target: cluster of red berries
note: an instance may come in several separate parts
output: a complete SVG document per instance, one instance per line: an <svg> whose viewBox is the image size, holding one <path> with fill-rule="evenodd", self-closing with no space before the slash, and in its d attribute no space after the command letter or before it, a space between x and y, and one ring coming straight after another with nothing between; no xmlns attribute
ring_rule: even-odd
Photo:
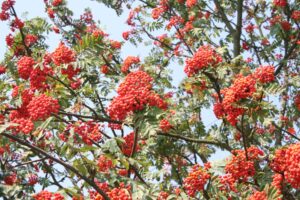
<svg viewBox="0 0 300 200"><path fill-rule="evenodd" d="M224 174L226 175L219 176L220 181L221 185L220 190L228 192L232 191L234 192L238 192L237 187L236 189L237 182L236 184L236 179L230 174Z"/></svg>
<svg viewBox="0 0 300 200"><path fill-rule="evenodd" d="M19 72L20 77L26 80L28 80L32 71L34 66L36 63L32 57L24 56L21 58L20 59L17 64L18 74Z"/></svg>
<svg viewBox="0 0 300 200"><path fill-rule="evenodd" d="M38 36L30 34L28 34L27 36L26 34L25 41L26 46L30 46L37 42L38 38Z"/></svg>
<svg viewBox="0 0 300 200"><path fill-rule="evenodd" d="M89 196L91 200L104 200L104 198L97 192L93 190L89 190L88 193L89 191ZM107 182L100 183L98 180L95 180L96 185L104 192L107 193L109 190L109 186Z"/></svg>
<svg viewBox="0 0 300 200"><path fill-rule="evenodd" d="M0 75L4 74L6 71L6 67L2 65L0 65Z"/></svg>
<svg viewBox="0 0 300 200"><path fill-rule="evenodd" d="M176 26L184 23L184 19L182 17L178 16L172 16L170 19L168 24L166 25L166 29L169 30L173 27L177 27Z"/></svg>
<svg viewBox="0 0 300 200"><path fill-rule="evenodd" d="M293 12L291 18L296 21L299 21L300 19L300 10L296 10L294 11Z"/></svg>
<svg viewBox="0 0 300 200"><path fill-rule="evenodd" d="M2 155L6 152L10 153L10 148L9 144L4 145L6 146L0 146L0 156L4 156Z"/></svg>
<svg viewBox="0 0 300 200"><path fill-rule="evenodd" d="M290 184L293 188L298 189L300 188L300 168L299 164L300 160L300 143L296 143L298 144L294 144L290 145L286 148L276 150L275 154L275 158L272 160L271 167L276 173L279 173L284 174L284 181L285 181Z"/></svg>
<svg viewBox="0 0 300 200"><path fill-rule="evenodd" d="M10 34L6 36L5 40L8 47L11 47L13 44L15 39L14 38L12 34Z"/></svg>
<svg viewBox="0 0 300 200"><path fill-rule="evenodd" d="M272 178L273 178L272 183L271 185L277 189L277 193L280 194L281 194L281 192L283 184L283 179L284 179L282 174L281 174L275 173L277 174L274 174Z"/></svg>
<svg viewBox="0 0 300 200"><path fill-rule="evenodd" d="M41 95L33 97L32 99L27 106L29 114L32 120L36 121L39 120L44 120L48 118L52 113L58 113L60 106L57 100L51 97L44 95L46 94L41 94Z"/></svg>
<svg viewBox="0 0 300 200"><path fill-rule="evenodd" d="M140 7L138 7L134 9L130 11L130 12L126 21L126 23L130 26L134 27L135 26L135 22L134 24L133 20L135 17L140 11Z"/></svg>
<svg viewBox="0 0 300 200"><path fill-rule="evenodd" d="M186 65L184 69L184 72L189 76L193 76L193 75L198 73L201 70L205 68L210 66L214 67L221 62L222 62L222 58L211 46L205 45L199 48L192 58L188 58L186 61Z"/></svg>
<svg viewBox="0 0 300 200"><path fill-rule="evenodd" d="M42 71L42 69L38 67L34 68L34 66L36 63L32 57L23 56L18 62L17 64L18 72L21 78L28 80L30 77L30 84L32 89L43 89L47 88L47 85L45 84L46 78L47 75L53 73L52 69L48 66L44 66L43 69Z"/></svg>
<svg viewBox="0 0 300 200"><path fill-rule="evenodd" d="M126 31L122 33L122 36L124 40L128 40L129 39L129 35L130 36L136 32L133 30L128 30L130 31Z"/></svg>
<svg viewBox="0 0 300 200"><path fill-rule="evenodd" d="M33 122L31 121L30 116L28 110L28 105L34 96L33 91L28 89L25 89L21 94L22 103L21 107L16 110L11 111L9 117L12 123L20 124L17 126L12 126L9 128L13 130L17 133L22 132L25 134L28 134L33 130L34 126ZM17 86L15 86L12 93L13 97L16 97L18 95L19 91L19 87Z"/></svg>
<svg viewBox="0 0 300 200"><path fill-rule="evenodd" d="M52 75L53 73L52 68L51 68L48 66L44 66L42 70L40 67L35 68L32 72L30 76L30 88L35 89L33 90L38 89L42 90L49 89L49 85L47 84L46 83L47 75Z"/></svg>
<svg viewBox="0 0 300 200"><path fill-rule="evenodd" d="M4 179L3 179L5 184L8 185L14 185L18 180L17 175L15 172L9 175L4 177Z"/></svg>
<svg viewBox="0 0 300 200"><path fill-rule="evenodd" d="M128 56L124 61L123 66L122 64L121 70L123 73L127 73L131 66L135 64L138 64L140 61L139 57L132 56Z"/></svg>
<svg viewBox="0 0 300 200"><path fill-rule="evenodd" d="M122 138L126 141L121 145L121 149L124 155L129 156L131 155L133 149L134 141L134 134L135 136L134 132L132 132L130 133L124 137ZM138 152L140 150L140 146L141 145L137 144L135 150L135 152Z"/></svg>
<svg viewBox="0 0 300 200"><path fill-rule="evenodd" d="M226 173L231 175L233 179L238 180L244 181L248 181L248 178L252 177L256 174L255 167L255 161L259 161L259 157L264 155L263 151L262 151L256 147L252 146L247 149L247 153L243 150L233 150L232 153L233 155L230 161L226 164L225 169Z"/></svg>
<svg viewBox="0 0 300 200"><path fill-rule="evenodd" d="M253 33L253 31L258 27L256 26L251 23L249 24L245 27L245 31L248 33Z"/></svg>
<svg viewBox="0 0 300 200"><path fill-rule="evenodd" d="M14 6L15 2L15 0L6 0L4 1L3 2L1 7L2 9L0 15L0 19L1 21L5 21L9 19L10 15L9 9L13 6Z"/></svg>
<svg viewBox="0 0 300 200"><path fill-rule="evenodd" d="M100 69L103 74L107 74L109 71L109 67L106 65L102 65L100 68Z"/></svg>
<svg viewBox="0 0 300 200"><path fill-rule="evenodd" d="M161 191L158 196L156 200L167 200L170 195L168 195L170 194L164 191Z"/></svg>
<svg viewBox="0 0 300 200"><path fill-rule="evenodd" d="M152 10L152 18L156 20L157 19L161 17L168 9L168 6L167 1L161 0L163 1L160 1L159 5Z"/></svg>
<svg viewBox="0 0 300 200"><path fill-rule="evenodd" d="M188 0L186 1L186 5L189 9L190 8L194 7L197 3L197 0Z"/></svg>
<svg viewBox="0 0 300 200"><path fill-rule="evenodd" d="M75 124L71 126L74 128L74 132L79 135L82 139L83 142L88 145L92 145L94 141L95 142L99 142L101 140L102 136L100 129L100 124L93 122L95 121L81 122L81 121L77 123L79 124Z"/></svg>
<svg viewBox="0 0 300 200"><path fill-rule="evenodd" d="M254 194L249 197L249 200L268 200L268 197L265 191L261 191L260 193L260 191L256 191Z"/></svg>
<svg viewBox="0 0 300 200"><path fill-rule="evenodd" d="M287 1L285 0L273 0L273 4L276 6L280 7L284 7L287 6Z"/></svg>
<svg viewBox="0 0 300 200"><path fill-rule="evenodd" d="M235 126L237 122L237 118L244 113L244 109L238 106L239 101L253 96L256 91L256 84L258 80L261 84L265 84L271 82L275 80L274 70L275 70L274 66L261 66L254 71L253 74L247 75L249 76L238 75L233 82L233 84L228 88L223 89L220 93L224 96L222 103L216 103L214 106L214 112L217 118L221 118L226 117L227 121L232 125Z"/></svg>
<svg viewBox="0 0 300 200"><path fill-rule="evenodd" d="M155 106L161 109L167 109L167 104L159 95L152 91L152 83L153 79L146 72L140 71L135 71L137 72L132 72L127 75L125 79L120 85L117 91L118 92L118 96L114 98L108 108L108 112L110 117L115 120L123 120L130 114L135 111L139 111L144 109L147 105L151 106Z"/></svg>
<svg viewBox="0 0 300 200"><path fill-rule="evenodd" d="M184 180L184 187L187 193L190 197L194 197L196 193L204 190L204 187L207 182L211 176L207 170L208 170L205 166L204 168L199 165L194 165L188 175Z"/></svg>
<svg viewBox="0 0 300 200"><path fill-rule="evenodd" d="M112 40L110 40L110 44L113 49L120 49L122 45L122 43L118 41Z"/></svg>
<svg viewBox="0 0 300 200"><path fill-rule="evenodd" d="M21 94L22 103L22 107L27 107L30 102L34 96L34 91L30 89L26 89L22 91ZM14 89L14 94L15 96L12 97L16 97L17 94L18 96L19 91L19 87L17 86L15 86Z"/></svg>
<svg viewBox="0 0 300 200"><path fill-rule="evenodd" d="M237 117L243 114L244 113L244 109L240 107L237 106L238 101L245 98L249 97L256 91L255 84L256 83L255 79L251 76L238 76L234 81L234 82L231 87L222 90L221 92L224 96L222 103L216 103L214 106L214 112L217 118L221 118L226 117L227 121L232 125L235 126L237 122Z"/></svg>
<svg viewBox="0 0 300 200"><path fill-rule="evenodd" d="M33 196L34 200L65 200L64 196L63 196L59 193L53 193L46 190L44 190L38 193Z"/></svg>
<svg viewBox="0 0 300 200"><path fill-rule="evenodd" d="M275 26L273 25L279 24L284 31L289 31L292 27L290 23L289 22L289 21L283 19L281 15L276 15L278 16L275 16L269 20L270 26Z"/></svg>
<svg viewBox="0 0 300 200"><path fill-rule="evenodd" d="M78 68L74 68L73 65L68 65L67 68L63 68L62 67L61 72L63 75L67 75L68 79L70 80L74 79L72 78L77 75L80 71L80 69Z"/></svg>
<svg viewBox="0 0 300 200"><path fill-rule="evenodd" d="M57 6L61 5L63 1L64 0L53 0L52 2L52 6L56 7Z"/></svg>
<svg viewBox="0 0 300 200"><path fill-rule="evenodd" d="M96 182L97 186L103 191L104 191L111 200L132 200L130 189L131 191L131 187L129 186L125 187L124 183L120 183L120 186L112 189L110 189L107 183L99 183L97 180ZM89 195L91 200L104 200L104 199L100 194L95 191L91 190L89 190Z"/></svg>
<svg viewBox="0 0 300 200"><path fill-rule="evenodd" d="M108 195L111 200L132 200L132 198L130 192L125 188L120 187L118 188L113 188L111 191L107 192Z"/></svg>
<svg viewBox="0 0 300 200"><path fill-rule="evenodd" d="M35 185L38 181L38 176L35 174L30 174L28 177L28 184L31 185Z"/></svg>
<svg viewBox="0 0 300 200"><path fill-rule="evenodd" d="M165 133L169 132L169 130L173 127L167 119L162 119L159 124L159 126L163 133Z"/></svg>
<svg viewBox="0 0 300 200"><path fill-rule="evenodd" d="M124 169L119 169L118 171L118 175L123 176L127 176L129 172L128 170Z"/></svg>
<svg viewBox="0 0 300 200"><path fill-rule="evenodd" d="M100 172L107 172L113 167L113 163L112 160L103 155L99 156L97 163L98 167Z"/></svg>
<svg viewBox="0 0 300 200"><path fill-rule="evenodd" d="M15 119L10 122L18 124L17 126L12 126L11 128L18 133L23 132L21 133L28 134L34 129L34 125L32 121L30 119L22 118L17 118Z"/></svg>
<svg viewBox="0 0 300 200"><path fill-rule="evenodd" d="M275 80L275 76L274 74L275 70L274 66L270 65L267 66L262 66L258 68L256 68L255 72L254 70L253 77L257 79L258 79L259 82L263 83L267 83L271 82Z"/></svg>
<svg viewBox="0 0 300 200"><path fill-rule="evenodd" d="M297 109L300 111L300 93L299 93L295 96L294 101L294 103Z"/></svg>
<svg viewBox="0 0 300 200"><path fill-rule="evenodd" d="M75 52L71 50L71 49L64 45L66 44L62 43L62 41L52 54L52 61L53 61L55 65L60 66L62 64L68 64L75 61L76 57L76 56Z"/></svg>

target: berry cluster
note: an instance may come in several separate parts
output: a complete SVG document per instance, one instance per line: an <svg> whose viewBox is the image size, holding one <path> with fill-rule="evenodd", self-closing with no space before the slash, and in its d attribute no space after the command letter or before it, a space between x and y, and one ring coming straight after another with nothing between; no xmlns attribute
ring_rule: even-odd
<svg viewBox="0 0 300 200"><path fill-rule="evenodd" d="M79 143L78 139L78 135L81 138L84 143L88 145L92 145L94 142L98 142L101 140L102 136L100 128L100 124L93 122L95 121L90 121L86 122L78 121L77 123L68 125L63 133L59 134L60 139L65 142L69 140L70 134L71 129L73 129L75 134L73 137L75 143Z"/></svg>
<svg viewBox="0 0 300 200"><path fill-rule="evenodd" d="M162 119L159 124L159 126L163 133L165 133L169 132L169 130L173 127L167 119Z"/></svg>
<svg viewBox="0 0 300 200"><path fill-rule="evenodd" d="M88 192L89 192L90 199L93 200L104 200L104 198L97 192L93 190L89 190ZM109 191L109 187L108 183L104 182L105 183L100 183L99 181L95 180L95 182L100 189L104 192L107 193Z"/></svg>
<svg viewBox="0 0 300 200"><path fill-rule="evenodd" d="M25 134L29 134L34 128L34 124L33 123L30 119L22 118L17 118L13 120L10 122L18 124L18 126L12 126L11 129L12 129L18 133L21 132Z"/></svg>
<svg viewBox="0 0 300 200"><path fill-rule="evenodd" d="M164 191L161 191L158 196L156 200L167 200L170 195L168 195L170 194Z"/></svg>
<svg viewBox="0 0 300 200"><path fill-rule="evenodd" d="M35 174L30 174L28 177L28 184L31 185L35 185L38 181L38 176Z"/></svg>
<svg viewBox="0 0 300 200"><path fill-rule="evenodd" d="M71 49L66 46L65 45L62 41L52 54L52 61L53 61L55 65L60 66L62 64L68 64L75 61L76 57L75 52L71 50Z"/></svg>
<svg viewBox="0 0 300 200"><path fill-rule="evenodd" d="M167 11L169 7L167 3L169 2L162 0L158 3L160 4L152 10L152 17L153 19L157 19L159 18Z"/></svg>
<svg viewBox="0 0 300 200"><path fill-rule="evenodd" d="M99 183L97 180L96 182L97 186L103 191L104 191L111 200L132 200L132 196L130 192L131 189L130 186L124 187L126 186L122 183L120 183L120 186L112 189L110 189L108 184L106 183ZM95 191L91 190L89 190L89 195L91 200L104 200L104 199L100 194Z"/></svg>
<svg viewBox="0 0 300 200"><path fill-rule="evenodd" d="M59 193L52 193L46 190L44 190L38 193L33 196L34 200L63 200L65 199L64 196L63 196Z"/></svg>
<svg viewBox="0 0 300 200"><path fill-rule="evenodd" d="M45 95L45 94L41 94L43 95L36 96L32 98L27 107L28 108L28 112L32 120L36 121L39 120L44 120L48 118L52 113L58 113L60 107L58 101L59 100L54 99L51 97Z"/></svg>
<svg viewBox="0 0 300 200"><path fill-rule="evenodd" d="M122 45L122 43L118 41L112 40L110 40L110 44L113 49L120 49Z"/></svg>
<svg viewBox="0 0 300 200"><path fill-rule="evenodd" d="M123 31L122 36L124 40L128 40L130 35L131 35L135 32L131 30L129 31L124 32Z"/></svg>
<svg viewBox="0 0 300 200"><path fill-rule="evenodd" d="M103 74L107 74L109 71L109 67L106 65L102 65L100 68L100 69Z"/></svg>
<svg viewBox="0 0 300 200"><path fill-rule="evenodd" d="M22 59L21 57L17 64L18 74L19 72L20 77L26 80L28 80L32 71L34 66L36 63L33 58L27 56L23 56Z"/></svg>
<svg viewBox="0 0 300 200"><path fill-rule="evenodd" d="M138 64L140 61L139 57L132 56L128 56L124 61L123 66L122 64L121 70L123 73L127 73L131 66L135 64Z"/></svg>
<svg viewBox="0 0 300 200"><path fill-rule="evenodd" d="M89 122L80 122L80 125L74 127L74 132L78 134L82 139L83 142L88 145L92 145L94 141L95 142L99 142L101 140L102 136L100 129L100 125L99 124L92 121L87 121Z"/></svg>
<svg viewBox="0 0 300 200"><path fill-rule="evenodd" d="M284 175L284 181L285 181L290 184L293 188L298 189L300 188L300 168L299 164L300 160L300 143L296 143L298 144L294 144L290 145L286 148L276 150L275 154L275 158L272 160L271 167L276 173L279 173Z"/></svg>
<svg viewBox="0 0 300 200"><path fill-rule="evenodd" d="M22 103L21 107L16 110L11 111L9 117L12 123L18 124L18 126L12 126L9 128L13 130L17 133L22 132L25 134L28 134L33 130L34 126L33 122L31 121L30 116L28 110L28 105L34 96L33 91L29 89L25 89L21 94ZM18 95L19 91L19 87L17 86L15 86L13 90L13 92L12 96L15 97Z"/></svg>
<svg viewBox="0 0 300 200"><path fill-rule="evenodd" d="M132 200L132 198L130 192L125 188L120 187L118 188L113 188L111 191L107 192L108 195L111 200Z"/></svg>
<svg viewBox="0 0 300 200"><path fill-rule="evenodd" d="M201 70L205 68L210 66L214 67L221 62L222 62L222 58L211 46L205 45L203 46L201 46L194 55L193 57L186 60L186 65L184 69L184 71L188 76L192 76L196 74Z"/></svg>
<svg viewBox="0 0 300 200"><path fill-rule="evenodd" d="M30 79L30 85L32 89L44 89L48 87L45 83L46 79L46 76L53 73L52 69L48 66L44 66L42 70L40 67L33 68L36 63L33 58L25 56L23 56L18 62L17 64L18 72L21 78L25 79L26 80Z"/></svg>
<svg viewBox="0 0 300 200"><path fill-rule="evenodd" d="M185 188L187 193L190 197L194 197L196 193L196 192L203 191L204 189L204 187L210 177L210 175L205 168L203 168L199 165L194 165L188 175L184 180L184 188Z"/></svg>
<svg viewBox="0 0 300 200"><path fill-rule="evenodd" d="M73 80L74 76L76 76L80 71L80 69L78 68L74 68L73 65L68 65L66 69L64 68L61 69L61 73L64 75L68 75L67 76L69 80Z"/></svg>
<svg viewBox="0 0 300 200"><path fill-rule="evenodd" d="M230 174L224 174L226 175L219 176L220 181L221 185L220 189L223 191L227 191L228 192L232 191L234 192L238 192L237 188L236 187L237 183L236 185L236 179Z"/></svg>
<svg viewBox="0 0 300 200"><path fill-rule="evenodd" d="M299 21L300 19L300 10L296 10L294 11L293 12L291 18L296 21Z"/></svg>
<svg viewBox="0 0 300 200"><path fill-rule="evenodd" d="M299 93L295 96L294 101L294 103L297 109L300 111L300 93Z"/></svg>
<svg viewBox="0 0 300 200"><path fill-rule="evenodd" d="M61 5L63 0L53 0L52 5L53 6L55 7Z"/></svg>
<svg viewBox="0 0 300 200"><path fill-rule="evenodd" d="M126 141L121 145L121 149L124 155L129 156L131 155L133 149L134 141L134 132L132 132L130 133L123 138ZM138 145L137 143L135 150L135 152L138 152L140 149L139 143Z"/></svg>
<svg viewBox="0 0 300 200"><path fill-rule="evenodd" d="M273 0L273 4L276 6L280 7L284 7L287 6L287 1L285 0Z"/></svg>
<svg viewBox="0 0 300 200"><path fill-rule="evenodd" d="M166 29L169 30L173 27L177 27L176 26L184 23L184 19L182 17L178 16L172 16L169 21L170 22L166 25Z"/></svg>
<svg viewBox="0 0 300 200"><path fill-rule="evenodd" d="M243 76L239 75L234 81L232 85L228 88L222 90L221 93L222 93L224 97L222 103L216 103L214 106L214 112L217 118L221 118L226 117L227 121L229 121L232 126L236 125L237 121L237 117L243 114L244 113L244 109L237 106L237 103L242 99L244 99L252 96L252 95L256 90L255 86L256 82L256 80L251 75L247 76Z"/></svg>
<svg viewBox="0 0 300 200"><path fill-rule="evenodd" d="M190 8L194 7L197 3L197 0L188 0L186 1L186 5L189 9Z"/></svg>
<svg viewBox="0 0 300 200"><path fill-rule="evenodd" d="M111 159L108 158L103 155L101 155L98 159L97 164L100 172L107 172L113 167L113 163Z"/></svg>
<svg viewBox="0 0 300 200"><path fill-rule="evenodd" d="M261 191L260 193L260 191L256 191L254 194L249 197L249 200L268 200L268 199L267 195L265 191Z"/></svg>
<svg viewBox="0 0 300 200"><path fill-rule="evenodd" d="M37 42L38 38L38 36L30 34L28 34L27 36L26 34L25 41L26 46L30 46Z"/></svg>
<svg viewBox="0 0 300 200"><path fill-rule="evenodd" d="M120 85L117 91L118 92L118 96L114 98L109 106L108 111L109 115L112 119L121 121L125 119L128 115L135 111L139 111L144 109L146 105L155 106L161 109L167 109L167 103L157 94L152 91L152 83L153 79L145 72L141 71L135 71L137 72L132 72L127 75L124 81Z"/></svg>
<svg viewBox="0 0 300 200"><path fill-rule="evenodd" d="M4 177L4 179L3 179L5 184L8 185L14 185L18 180L17 175L15 172L9 175Z"/></svg>
<svg viewBox="0 0 300 200"><path fill-rule="evenodd" d="M16 110L11 111L9 116L10 120L13 120L17 118L25 118L23 119L29 118L29 114L27 108L28 105L31 100L34 96L33 91L29 89L26 89L22 91L21 95L22 103L21 107ZM13 90L12 96L15 98L19 93L19 87L17 86L15 86Z"/></svg>
<svg viewBox="0 0 300 200"><path fill-rule="evenodd" d="M226 164L225 169L226 173L231 175L234 180L248 181L249 178L254 176L256 171L255 170L255 161L259 161L259 156L263 156L264 155L263 151L262 151L256 147L252 146L247 149L247 156L245 151L243 150L233 150L232 153L233 155L230 161Z"/></svg>
<svg viewBox="0 0 300 200"><path fill-rule="evenodd" d="M1 65L0 66L0 75L4 74L6 71L6 67Z"/></svg>
<svg viewBox="0 0 300 200"><path fill-rule="evenodd" d="M277 193L280 194L281 194L282 187L283 181L283 175L281 174L275 173L277 174L274 174L272 178L273 178L272 184L271 185L277 189Z"/></svg>
<svg viewBox="0 0 300 200"><path fill-rule="evenodd" d="M263 83L267 83L271 82L275 80L275 76L274 73L275 69L274 66L269 65L267 66L262 66L258 68L256 68L255 72L254 70L253 77L257 79L258 79L259 82Z"/></svg>
<svg viewBox="0 0 300 200"><path fill-rule="evenodd" d="M9 9L13 6L14 6L15 2L15 0L6 0L4 1L3 2L1 7L2 9L0 15L0 19L1 21L5 21L9 19L10 15Z"/></svg>

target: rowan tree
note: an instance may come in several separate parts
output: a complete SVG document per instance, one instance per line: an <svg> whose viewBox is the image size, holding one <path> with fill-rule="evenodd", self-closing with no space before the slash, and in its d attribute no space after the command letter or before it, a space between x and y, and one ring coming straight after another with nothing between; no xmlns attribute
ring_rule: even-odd
<svg viewBox="0 0 300 200"><path fill-rule="evenodd" d="M300 34L300 3L296 0L233 0L134 0L128 1L96 0L115 10L117 15L128 12L128 18L124 19L130 28L122 33L123 41L113 40L93 17L93 13L88 8L79 18L75 18L66 0L44 0L44 6L49 18L22 19L15 9L16 0L4 0L1 7L0 20L6 23L11 32L6 38L6 53L0 64L0 125L0 195L4 199L60 200L67 199L79 200L86 199L96 200L183 199L277 200L282 199L293 200L300 199L300 138L299 133L300 117L300 70L299 66ZM144 52L144 45L148 45L151 50L145 57L134 55L123 57L124 43L129 43ZM54 44L47 44L46 39L52 33L59 34L62 39L56 43L54 50L49 50ZM177 85L173 83L178 74L171 72L174 67L182 69L185 78ZM216 119L213 124L204 124L207 109L213 111ZM228 152L229 156L218 162L210 157L217 157L220 151Z"/></svg>

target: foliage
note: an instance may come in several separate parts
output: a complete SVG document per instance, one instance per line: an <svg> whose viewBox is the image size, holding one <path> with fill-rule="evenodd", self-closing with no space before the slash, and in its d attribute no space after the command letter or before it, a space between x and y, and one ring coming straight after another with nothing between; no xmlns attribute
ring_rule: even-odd
<svg viewBox="0 0 300 200"><path fill-rule="evenodd" d="M245 200L280 199L300 199L299 137L300 113L299 66L300 32L300 1L273 0L267 1L237 0L233 1L183 0L98 1L115 10L118 15L126 9L130 9L127 22L131 29L122 34L124 41L111 40L95 21L89 8L76 20L66 0L44 0L49 19L37 18L22 20L15 11L15 0L3 0L1 9L0 20L8 22L11 32L6 38L7 51L0 66L0 168L0 196L4 199L21 199L52 200L71 199L75 200L128 199L217 199ZM125 50L122 45L127 42L135 45L144 42L151 47L151 52L144 59L134 55L123 58L120 53ZM53 32L62 36L54 51L50 51L45 39ZM173 65L184 68L185 78L178 86L173 83L177 75L170 73ZM206 125L200 114L208 109L214 112L216 120L213 124ZM220 150L232 154L221 162L212 159Z"/></svg>

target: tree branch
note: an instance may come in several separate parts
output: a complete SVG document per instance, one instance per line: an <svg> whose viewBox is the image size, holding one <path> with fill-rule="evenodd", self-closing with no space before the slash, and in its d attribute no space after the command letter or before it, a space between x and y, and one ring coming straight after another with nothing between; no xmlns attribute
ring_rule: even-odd
<svg viewBox="0 0 300 200"><path fill-rule="evenodd" d="M67 163L66 163L60 159L53 156L49 154L45 151L17 137L6 133L2 133L1 135L8 138L13 140L20 144L29 148L32 150L37 152L58 163L71 171L75 174L80 178L87 182L90 186L94 188L105 200L110 200L110 199L105 192L98 187L96 183L80 173L77 169Z"/></svg>
<svg viewBox="0 0 300 200"><path fill-rule="evenodd" d="M225 149L230 152L232 151L232 149L228 144L224 143L221 142L216 140L200 139L196 139L188 137L187 137L180 135L168 133L162 133L160 132L156 134L159 135L167 137L170 137L183 140L187 142L190 142L202 144L207 144L212 145Z"/></svg>

